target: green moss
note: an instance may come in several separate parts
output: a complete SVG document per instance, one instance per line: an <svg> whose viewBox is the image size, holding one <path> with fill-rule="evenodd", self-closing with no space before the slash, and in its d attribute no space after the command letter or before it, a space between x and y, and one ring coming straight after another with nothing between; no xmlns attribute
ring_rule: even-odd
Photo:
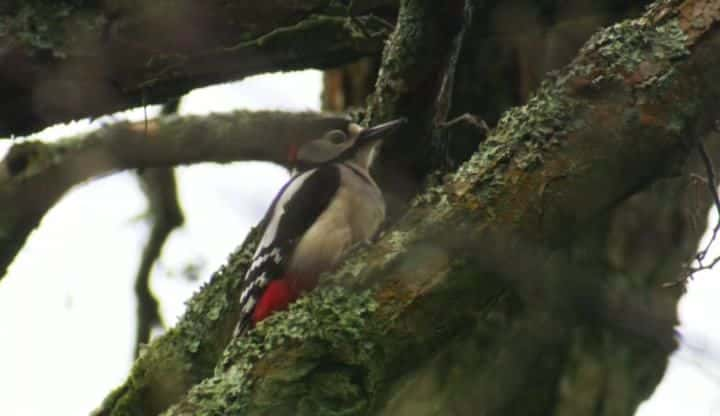
<svg viewBox="0 0 720 416"><path fill-rule="evenodd" d="M265 320L246 336L234 340L233 345L224 353L220 366L220 370L230 365L243 367L243 362L249 363L262 356L264 350L269 350L274 346L302 340L319 339L334 345L344 343L348 340L357 341L362 339L357 328L365 326L365 321L368 315L376 310L378 306L368 291L353 293L346 289L336 287L319 289L311 295L303 297L291 305L287 312L277 313Z"/></svg>
<svg viewBox="0 0 720 416"><path fill-rule="evenodd" d="M570 123L582 108L579 101L569 96L564 85L557 80L549 79L544 81L536 92L525 105L513 108L504 113L496 128L469 161L462 165L454 175L450 182L454 184L451 191L452 197L464 198L467 193L468 200L483 201L483 205L490 206L508 180L505 176L506 169L513 164L523 170L535 169L543 163L545 153L562 144L562 138L582 125ZM492 219L493 213L489 210L484 213Z"/></svg>
<svg viewBox="0 0 720 416"><path fill-rule="evenodd" d="M596 33L580 50L584 61L576 62L568 75L588 77L593 84L599 84L605 81L625 79L643 67L637 83L639 87L647 87L657 82L666 82L673 72L672 67L668 64L670 60L681 58L689 54L686 35L680 27L677 19L671 19L659 26L652 25L644 19L636 19L618 23Z"/></svg>
<svg viewBox="0 0 720 416"><path fill-rule="evenodd" d="M497 157L496 153L500 153L500 158L508 158L515 155L515 163L522 169L534 168L542 163L544 151L561 143L560 139L574 129L569 123L575 116L578 105L577 101L569 97L563 86L552 79L546 79L535 93L524 106L514 108L506 112L501 118L495 131L490 140L492 142L513 144L513 152L501 147L488 149L483 156L487 157Z"/></svg>
<svg viewBox="0 0 720 416"><path fill-rule="evenodd" d="M594 35L583 48L579 58L562 75L545 80L525 105L511 109L502 116L496 128L474 156L457 171L453 180L455 187L452 192L460 196L473 189L482 194L473 194L490 205L497 192L505 183L503 166L513 165L524 170L535 169L543 163L546 153L563 143L563 137L574 131L586 127L578 113L584 110L583 102L569 86L579 78L588 79L592 85L611 80L628 80L634 88L644 88L668 85L675 73L671 61L685 56L689 53L686 44L687 38L674 18L655 28L641 19L637 19L616 24ZM435 195L423 195L418 201L437 199Z"/></svg>
<svg viewBox="0 0 720 416"><path fill-rule="evenodd" d="M358 368L371 368L376 360L374 336L383 331L379 325L373 325L368 319L378 306L369 292L353 293L341 288L327 288L318 290L292 304L287 312L278 313L265 320L245 336L234 340L230 343L216 369L216 374L194 387L189 394L187 403L169 410L168 414L182 413L194 408L200 408L212 415L238 414L248 412L252 414L277 408L284 404L304 415L337 414L361 414L368 407L366 391L373 388L369 374L362 372L357 374ZM267 358L272 364L272 368L255 368L260 358ZM325 354L332 350L334 356L318 361L318 354ZM253 402L248 402L250 389L254 389ZM278 355L279 362L266 355L271 353ZM296 383L302 378L308 378L308 383ZM344 409L343 413L333 412L335 408ZM329 362L335 363L326 368L321 367Z"/></svg>
<svg viewBox="0 0 720 416"><path fill-rule="evenodd" d="M557 134L565 134L567 122L572 118L573 102L561 88L552 80L545 80L536 92L524 106L514 108L506 112L499 121L496 129L491 137L491 141L504 143L513 142L540 142L557 140Z"/></svg>
<svg viewBox="0 0 720 416"><path fill-rule="evenodd" d="M227 311L232 307L227 297L230 293L234 293L241 280L242 275L251 261L256 246L259 229L255 227L247 237L246 243L230 256L226 265L222 266L212 277L209 283L200 288L189 302L185 315L180 321L176 329L182 334L181 339L186 350L192 353L207 351L211 356L207 358L213 362L219 346L208 336L211 327L216 325L219 318L226 315Z"/></svg>

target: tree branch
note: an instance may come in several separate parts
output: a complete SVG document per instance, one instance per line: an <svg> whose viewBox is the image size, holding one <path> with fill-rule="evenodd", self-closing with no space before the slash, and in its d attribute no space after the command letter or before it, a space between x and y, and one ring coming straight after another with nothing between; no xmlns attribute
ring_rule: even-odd
<svg viewBox="0 0 720 416"><path fill-rule="evenodd" d="M0 165L0 204L3 208L0 214L0 276L4 276L7 267L24 243L27 236L37 225L44 214L71 187L88 179L126 169L163 167L201 162L226 162L248 160L262 160L285 164L290 145L300 145L317 138L330 129L345 126L349 121L346 117L308 113L262 112L237 112L232 114L203 117L168 118L150 121L146 135L145 123L118 123L81 137L71 138L55 143L28 141L13 146Z"/></svg>
<svg viewBox="0 0 720 416"><path fill-rule="evenodd" d="M148 168L137 174L148 201L148 213L152 222L150 234L142 253L141 260L135 280L135 290L137 302L137 312L138 324L136 334L136 342L135 357L139 356L142 346L149 341L152 329L156 327L162 327L163 323L158 302L150 289L150 279L152 267L160 255L166 239L174 229L182 225L184 219L177 197L175 176L172 168L162 167L164 168Z"/></svg>
<svg viewBox="0 0 720 416"><path fill-rule="evenodd" d="M391 36L383 55L382 69L379 73L375 92L369 101L367 119L369 126L400 116L408 117L409 122L395 140L384 143L374 175L386 195L389 217L393 218L403 211L407 202L418 192L423 179L434 166L434 154L433 129L446 120L453 90L453 76L464 33L470 23L472 2L461 0L445 1L441 3L428 0L403 0L396 29Z"/></svg>
<svg viewBox="0 0 720 416"><path fill-rule="evenodd" d="M0 136L27 134L53 124L79 118L98 116L145 104L161 104L194 88L229 81L264 72L333 67L362 57L379 53L388 34L387 23L381 16L392 19L397 0L354 0L349 10L342 2L317 0L285 2L274 0L265 2L239 3L215 0L200 3L188 0L147 2L128 0L93 2L61 0L56 2L15 2L0 8L0 24L4 29L0 35L0 90L14 99L0 103Z"/></svg>

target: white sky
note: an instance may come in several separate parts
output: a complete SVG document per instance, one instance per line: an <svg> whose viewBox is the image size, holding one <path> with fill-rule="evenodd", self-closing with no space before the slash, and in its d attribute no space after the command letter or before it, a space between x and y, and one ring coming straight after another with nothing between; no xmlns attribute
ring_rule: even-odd
<svg viewBox="0 0 720 416"><path fill-rule="evenodd" d="M33 233L0 284L0 416L65 415L89 414L113 388L123 381L131 365L135 327L135 302L131 285L149 228L139 217L145 211L145 201L132 174L122 173L73 188L46 216L38 229ZM203 164L177 169L179 196L186 218L186 225L172 234L153 273L152 288L161 300L163 318L172 326L183 311L185 301L243 239L250 226L254 225L288 175L282 168L265 163L240 163L224 165ZM654 397L639 410L638 416L674 415L693 416L720 415L720 319L720 284L717 271L698 276L679 307L685 341L689 346L673 356L669 373L658 388ZM315 70L278 75L263 75L235 83L193 91L182 100L180 114L201 114L242 109L318 110L322 75ZM48 140L92 129L113 119L103 118L91 123L85 120L49 129L36 136ZM190 263L199 265L200 281L190 282L181 276L183 268ZM122 115L139 121L144 115L140 109ZM0 158L10 143L0 141Z"/></svg>

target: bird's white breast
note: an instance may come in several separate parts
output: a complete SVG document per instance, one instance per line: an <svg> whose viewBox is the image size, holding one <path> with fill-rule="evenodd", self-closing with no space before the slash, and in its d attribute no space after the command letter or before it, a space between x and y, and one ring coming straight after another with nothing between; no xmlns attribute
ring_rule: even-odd
<svg viewBox="0 0 720 416"><path fill-rule="evenodd" d="M293 273L313 275L334 268L342 256L354 244L370 239L375 233L385 217L385 204L380 190L364 169L351 169L343 164L339 166L340 174L340 186L331 203L301 239L297 246L290 263L289 271ZM359 178L358 173L365 176Z"/></svg>

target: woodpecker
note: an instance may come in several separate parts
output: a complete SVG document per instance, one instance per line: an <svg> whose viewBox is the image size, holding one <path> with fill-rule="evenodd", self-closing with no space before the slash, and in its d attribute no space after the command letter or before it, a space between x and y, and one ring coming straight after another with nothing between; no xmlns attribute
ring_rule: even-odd
<svg viewBox="0 0 720 416"><path fill-rule="evenodd" d="M295 163L295 173L281 189L270 206L263 234L242 284L243 288L240 298L241 316L235 331L238 335L276 311L283 310L303 293L315 288L319 274L333 269L348 249L357 243L371 239L385 218L385 204L381 191L369 173L379 142L404 123L406 119L399 119L365 129L351 122L345 129L329 131L313 145L299 149Z"/></svg>

